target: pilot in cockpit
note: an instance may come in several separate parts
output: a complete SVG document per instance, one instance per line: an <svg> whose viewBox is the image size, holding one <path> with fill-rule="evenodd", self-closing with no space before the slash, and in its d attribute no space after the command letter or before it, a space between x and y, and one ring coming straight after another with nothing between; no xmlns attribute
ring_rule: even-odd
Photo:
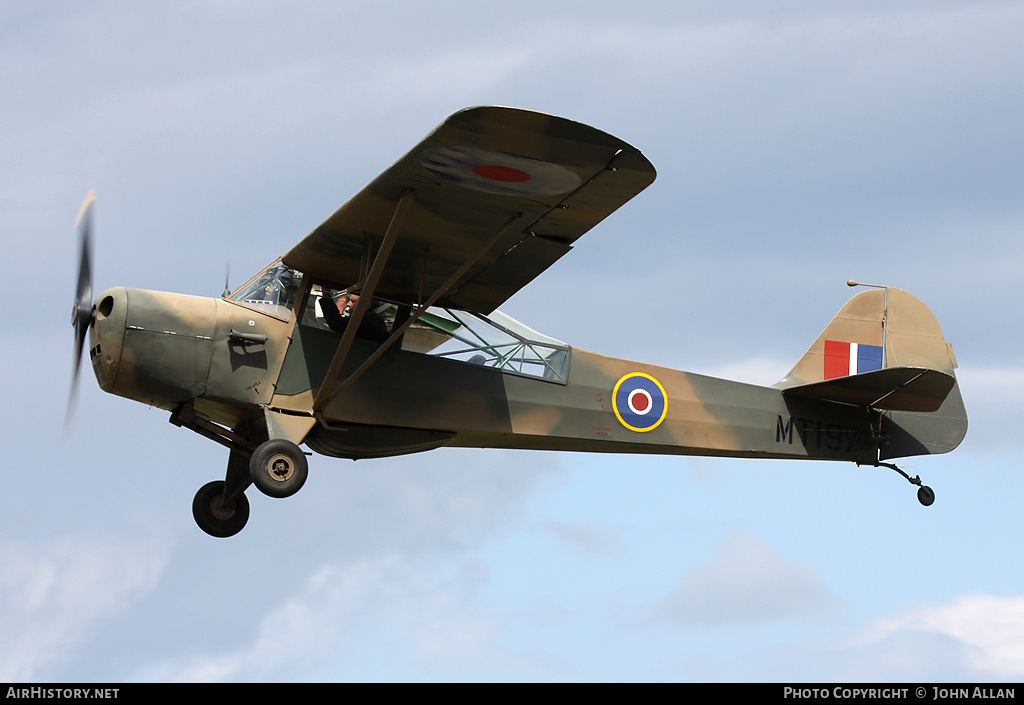
<svg viewBox="0 0 1024 705"><path fill-rule="evenodd" d="M330 329L337 333L344 333L347 327L351 315L359 301L360 297L358 290L348 290L335 299L333 290L322 288L320 299L320 308L323 314L324 321ZM386 323L382 317L372 307L364 315L357 331L358 337L380 342L385 341L389 335Z"/></svg>

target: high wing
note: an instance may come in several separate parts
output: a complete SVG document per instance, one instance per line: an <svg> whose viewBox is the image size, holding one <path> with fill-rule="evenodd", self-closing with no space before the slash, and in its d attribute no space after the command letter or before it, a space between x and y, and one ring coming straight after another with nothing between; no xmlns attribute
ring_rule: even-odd
<svg viewBox="0 0 1024 705"><path fill-rule="evenodd" d="M451 116L408 153L360 191L285 255L283 263L316 279L345 286L364 282L379 255L387 259L372 290L374 296L402 303L419 304L431 299L439 305L489 314L568 251L579 237L649 185L657 175L651 163L631 145L592 127L558 117L520 109L488 106L465 109Z"/></svg>

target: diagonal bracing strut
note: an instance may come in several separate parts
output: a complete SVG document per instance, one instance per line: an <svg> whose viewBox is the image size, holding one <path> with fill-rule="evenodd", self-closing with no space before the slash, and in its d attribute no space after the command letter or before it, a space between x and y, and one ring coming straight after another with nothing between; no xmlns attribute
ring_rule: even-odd
<svg viewBox="0 0 1024 705"><path fill-rule="evenodd" d="M325 378L325 382L314 403L314 411L319 411L332 401L363 373L388 349L401 338L405 331L423 315L423 313L454 286L466 271L472 266L521 219L523 213L515 213L491 238L486 241L474 255L470 257L421 305L399 326L394 329L389 337L347 378L327 394L321 404L321 397L326 386L326 380L334 377ZM346 330L346 336L352 327L351 322ZM363 296L358 304L363 304Z"/></svg>
<svg viewBox="0 0 1024 705"><path fill-rule="evenodd" d="M331 383L336 379L349 352L363 317L371 305L374 291L382 275L393 247L413 201L413 191L408 189L403 192L362 289L358 303L354 309L330 366L314 400L313 410L318 411L328 404L334 394L330 392Z"/></svg>

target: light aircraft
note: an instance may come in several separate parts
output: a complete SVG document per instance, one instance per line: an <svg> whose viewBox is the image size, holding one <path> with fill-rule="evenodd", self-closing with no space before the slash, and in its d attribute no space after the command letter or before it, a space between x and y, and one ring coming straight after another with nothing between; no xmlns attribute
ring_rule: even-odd
<svg viewBox="0 0 1024 705"><path fill-rule="evenodd" d="M602 356L536 332L499 312L496 308L570 250L576 239L653 182L656 171L636 148L600 130L559 117L506 107L476 107L457 112L281 257L235 291L215 299L130 288L110 288L92 300L90 265L92 198L79 215L82 256L73 320L76 342L73 399L85 338L98 384L104 391L167 410L172 422L228 447L226 477L201 487L192 505L199 528L217 538L240 532L250 515L245 491L251 483L269 497L289 497L301 488L309 470L302 443L317 453L340 458L378 458L448 446L846 461L891 468L918 487L918 499L927 507L935 493L887 460L951 451L966 435L967 417L954 373L956 359L931 311L913 295L896 288L870 285L846 304L784 378L774 386L757 386Z"/></svg>

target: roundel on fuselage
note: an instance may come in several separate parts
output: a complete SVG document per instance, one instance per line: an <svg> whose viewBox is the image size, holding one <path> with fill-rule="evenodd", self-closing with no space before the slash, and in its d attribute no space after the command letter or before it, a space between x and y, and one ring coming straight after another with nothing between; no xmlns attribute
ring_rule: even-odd
<svg viewBox="0 0 1024 705"><path fill-rule="evenodd" d="M667 414L668 399L664 387L653 376L635 371L624 376L616 383L613 392L613 409L620 423L628 429L638 432L651 431L661 424Z"/></svg>

